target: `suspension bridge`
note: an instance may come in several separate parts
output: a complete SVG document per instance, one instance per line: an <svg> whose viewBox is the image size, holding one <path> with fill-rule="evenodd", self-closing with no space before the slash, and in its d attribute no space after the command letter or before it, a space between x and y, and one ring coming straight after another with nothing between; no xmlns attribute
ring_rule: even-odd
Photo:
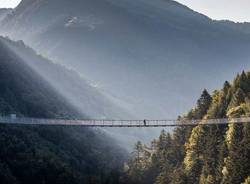
<svg viewBox="0 0 250 184"><path fill-rule="evenodd" d="M44 125L51 126L56 125L69 126L73 126L96 127L166 127L185 126L208 125L214 125L231 124L250 123L250 117L239 118L221 119L213 119L193 120L189 120L185 119L179 120L91 120L69 119L49 119L35 118L23 117L9 116L7 117L0 117L0 124L24 125Z"/></svg>

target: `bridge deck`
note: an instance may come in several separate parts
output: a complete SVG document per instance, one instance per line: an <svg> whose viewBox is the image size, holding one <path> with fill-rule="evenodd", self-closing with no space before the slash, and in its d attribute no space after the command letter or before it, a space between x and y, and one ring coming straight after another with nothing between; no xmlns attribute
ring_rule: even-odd
<svg viewBox="0 0 250 184"><path fill-rule="evenodd" d="M73 120L59 119L50 119L28 118L18 118L4 117L0 117L0 124L12 124L19 125L17 124L36 125L55 125L74 126L97 127L163 127L186 126L204 125L223 124L227 124L246 123L250 122L250 117L239 118L227 119L219 119L197 120L146 120L146 126L144 120L77 120L71 119Z"/></svg>

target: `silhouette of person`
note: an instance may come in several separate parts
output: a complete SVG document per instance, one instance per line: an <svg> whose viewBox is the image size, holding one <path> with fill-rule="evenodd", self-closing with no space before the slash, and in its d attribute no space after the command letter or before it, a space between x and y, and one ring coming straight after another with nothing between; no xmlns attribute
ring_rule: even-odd
<svg viewBox="0 0 250 184"><path fill-rule="evenodd" d="M143 120L144 126L146 126L146 120L145 119Z"/></svg>

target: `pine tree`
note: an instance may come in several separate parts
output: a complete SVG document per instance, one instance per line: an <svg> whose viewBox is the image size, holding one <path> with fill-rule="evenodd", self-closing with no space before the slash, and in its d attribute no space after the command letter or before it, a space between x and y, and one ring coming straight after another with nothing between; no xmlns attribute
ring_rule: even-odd
<svg viewBox="0 0 250 184"><path fill-rule="evenodd" d="M238 81L239 82L235 84L235 88L240 88L244 91L249 91L250 88L248 80L247 74L243 71L240 76Z"/></svg>
<svg viewBox="0 0 250 184"><path fill-rule="evenodd" d="M128 174L132 181L136 182L134 183L138 182L138 183L142 181L143 177L143 152L144 150L143 145L139 140L136 144L134 149L132 158L128 161L128 165L129 169L127 174Z"/></svg>
<svg viewBox="0 0 250 184"><path fill-rule="evenodd" d="M163 131L157 140L153 141L151 147L152 152L151 156L147 156L147 154L143 153L143 158L141 163L146 163L145 160L151 160L143 174L149 176L143 179L143 184L149 181L149 183L164 184L168 183L173 184L221 184L242 183L247 184L250 180L250 122L243 124L217 125L199 125L192 127L178 127L174 130L172 135ZM212 97L204 90L195 107L186 115L178 119L199 119L222 118L234 118L246 116L250 117L250 72L246 73L243 71L241 75L237 75L232 85L226 81L222 89L214 91Z"/></svg>
<svg viewBox="0 0 250 184"><path fill-rule="evenodd" d="M211 103L212 99L210 95L207 91L206 88L205 91L204 89L200 98L199 98L197 102L196 113L196 119L202 119L203 117L207 112Z"/></svg>
<svg viewBox="0 0 250 184"><path fill-rule="evenodd" d="M240 88L239 87L233 95L227 110L228 111L233 108L238 106L245 102L246 96L245 92Z"/></svg>
<svg viewBox="0 0 250 184"><path fill-rule="evenodd" d="M227 94L231 88L231 86L229 82L227 81L226 80L223 86L223 89L222 90L224 94Z"/></svg>
<svg viewBox="0 0 250 184"><path fill-rule="evenodd" d="M244 182L244 180L250 173L250 168L249 164L250 160L249 158L250 150L250 127L249 123L244 123L246 124L230 124L227 133L226 141L228 150L228 155L225 163L223 175L224 175L223 180L224 183L239 183ZM230 110L228 114L229 117L238 117L244 115L248 115L250 111L249 110L249 105L245 104L241 104L241 105L237 107Z"/></svg>
<svg viewBox="0 0 250 184"><path fill-rule="evenodd" d="M188 183L198 183L201 172L202 166L203 165L201 155L202 157L202 152L204 144L203 139L205 135L205 131L204 126L195 126L197 127L193 128L191 135L187 143L186 144L186 153L184 161L184 165L185 171L186 174L188 179Z"/></svg>
<svg viewBox="0 0 250 184"><path fill-rule="evenodd" d="M250 176L249 176L245 179L244 183L241 184L250 184Z"/></svg>

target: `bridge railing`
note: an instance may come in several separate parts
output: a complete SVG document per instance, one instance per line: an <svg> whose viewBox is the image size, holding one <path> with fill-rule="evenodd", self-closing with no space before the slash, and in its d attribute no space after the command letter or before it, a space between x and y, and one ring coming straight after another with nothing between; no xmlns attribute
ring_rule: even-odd
<svg viewBox="0 0 250 184"><path fill-rule="evenodd" d="M74 119L70 120L62 119L49 119L37 118L21 117L15 118L7 116L6 117L2 116L0 116L0 123L9 124L19 124L40 125L72 125L87 126L108 127L156 127L173 126L177 126L202 125L220 124L239 123L243 123L250 122L250 117L246 117L229 119L223 118L225 119L218 119L196 120L189 120L185 119L179 120L145 120L131 120L84 120Z"/></svg>

